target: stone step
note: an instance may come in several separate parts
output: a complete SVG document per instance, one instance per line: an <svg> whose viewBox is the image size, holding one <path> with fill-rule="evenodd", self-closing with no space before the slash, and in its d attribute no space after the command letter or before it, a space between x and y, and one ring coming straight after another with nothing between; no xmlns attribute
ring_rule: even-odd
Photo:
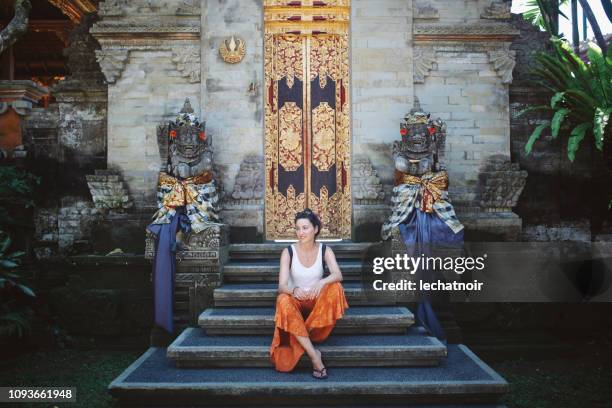
<svg viewBox="0 0 612 408"><path fill-rule="evenodd" d="M202 368L184 369L176 367L172 360L168 359L166 348L150 348L111 383L107 389L118 401L120 406L143 407L182 407L239 405L253 407L288 406L314 407L327 406L402 406L438 408L490 408L500 406L499 400L508 390L508 383L477 357L465 345L448 345L446 358L436 367L332 367L328 370L329 378L323 381L312 378L310 369L298 368L290 374L278 372L270 368Z"/></svg>
<svg viewBox="0 0 612 408"><path fill-rule="evenodd" d="M215 307L206 310L200 314L198 322L201 327L205 328L209 335L227 335L244 334L248 335L261 334L272 335L274 328L274 307L222 308ZM356 306L347 308L345 316L338 320L333 333L342 334L395 333L401 334L414 323L414 316L407 308L392 306Z"/></svg>
<svg viewBox="0 0 612 408"><path fill-rule="evenodd" d="M430 366L439 364L440 360L446 357L446 346L434 337L426 336L423 327L412 327L407 334L397 335L342 335L332 334L326 341L316 345L322 354L327 367L372 366ZM272 367L269 355L269 349L272 338L270 335L214 336L207 335L205 330L198 328L188 328L167 348L167 356L176 363L177 367ZM310 360L305 354L300 362L300 366L309 366Z"/></svg>
<svg viewBox="0 0 612 408"><path fill-rule="evenodd" d="M278 285L275 283L246 283L242 284L225 284L221 287L214 290L214 303L216 307L231 306L275 306L276 299L278 294ZM355 282L342 282L342 283L349 306L366 305L391 305L395 304L394 292L382 292L374 294L373 291L365 292L361 283Z"/></svg>
<svg viewBox="0 0 612 408"><path fill-rule="evenodd" d="M277 282L280 268L279 259L273 260L231 261L224 265L223 274L223 278L225 282ZM351 281L360 280L362 271L361 268L362 264L360 260L339 260L338 262L345 281Z"/></svg>
<svg viewBox="0 0 612 408"><path fill-rule="evenodd" d="M280 255L283 249L291 244L290 241L286 243L274 243L252 244L229 244L229 256L231 260L246 259L280 259ZM326 242L326 244L333 249L337 259L360 259L367 248L374 244L370 243L335 242Z"/></svg>

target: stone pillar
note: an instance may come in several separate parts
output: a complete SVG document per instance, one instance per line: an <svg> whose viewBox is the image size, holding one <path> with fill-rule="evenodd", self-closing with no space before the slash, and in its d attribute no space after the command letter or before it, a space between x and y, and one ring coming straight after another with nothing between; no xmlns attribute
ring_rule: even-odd
<svg viewBox="0 0 612 408"><path fill-rule="evenodd" d="M235 228L234 232L251 241L260 240L263 235L264 202L263 191L254 191L242 174L245 167L261 172L254 178L264 178L264 166L258 167L257 162L264 155L264 123L262 89L263 77L263 2L238 0L209 0L202 3L202 74L205 79L201 84L202 101L207 121L207 132L212 135L215 154L216 176L223 186L225 193L220 206L223 219ZM232 64L225 62L220 54L220 43L232 36L245 40L246 54L240 62Z"/></svg>
<svg viewBox="0 0 612 408"><path fill-rule="evenodd" d="M52 87L51 92L55 98L59 115L57 132L58 142L58 161L69 165L70 171L62 172L62 184L64 188L70 188L71 194L89 197L85 176L97 169L106 168L107 110L107 89L102 72L95 58L95 53L100 47L97 41L90 35L89 30L97 19L97 14L88 14L83 16L79 24L70 34L68 39L69 45L64 51L64 55L68 57L67 65L70 75Z"/></svg>
<svg viewBox="0 0 612 408"><path fill-rule="evenodd" d="M136 208L152 209L155 204L156 186L160 161L157 143L156 129L158 124L173 117L177 106L181 106L185 97L189 98L196 112L200 112L200 9L198 1L168 0L153 2L142 0L126 1L108 0L100 3L99 12L101 19L90 31L100 41L101 49L96 52L97 59L108 84L108 168L119 172L125 181Z"/></svg>

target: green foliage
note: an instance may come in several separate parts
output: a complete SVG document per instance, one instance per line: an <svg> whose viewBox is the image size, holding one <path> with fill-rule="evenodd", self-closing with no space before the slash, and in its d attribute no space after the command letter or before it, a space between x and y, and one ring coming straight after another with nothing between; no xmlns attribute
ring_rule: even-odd
<svg viewBox="0 0 612 408"><path fill-rule="evenodd" d="M30 323L31 311L27 306L21 305L18 301L19 293L32 298L36 296L34 292L28 287L19 282L18 268L25 253L20 251L8 253L11 246L11 239L4 231L0 231L0 300L3 300L0 304L0 338L5 337L14 336L23 337L30 329Z"/></svg>
<svg viewBox="0 0 612 408"><path fill-rule="evenodd" d="M553 93L549 107L539 105L522 110L519 115L535 110L549 110L552 115L552 120L536 127L524 148L528 155L532 150L534 144L540 137L544 129L550 126L553 139L565 130L569 131L567 151L568 157L572 162L585 136L591 133L596 148L601 151L605 142L610 138L609 117L612 112L612 51L605 56L595 43L589 43L588 55L588 63L583 62L566 41L553 37L554 54L539 53L536 57L538 67L533 71L537 78L537 83Z"/></svg>
<svg viewBox="0 0 612 408"><path fill-rule="evenodd" d="M35 186L40 182L40 178L15 166L0 166L0 225L11 225L16 223L16 217L9 214L9 209L14 207L29 208L34 206L33 195Z"/></svg>
<svg viewBox="0 0 612 408"><path fill-rule="evenodd" d="M528 8L523 14L524 19L543 30L547 31L552 35L559 36L558 30L559 26L556 15L560 15L567 18L564 14L559 11L560 6L565 5L569 0L529 0L526 4Z"/></svg>
<svg viewBox="0 0 612 408"><path fill-rule="evenodd" d="M33 314L28 301L36 297L32 289L20 282L19 272L22 258L26 254L21 251L9 251L13 243L9 235L6 231L15 229L30 223L23 209L34 206L33 194L35 186L40 182L39 178L15 166L0 166L0 338L16 336L20 338L30 332L31 326L30 322Z"/></svg>

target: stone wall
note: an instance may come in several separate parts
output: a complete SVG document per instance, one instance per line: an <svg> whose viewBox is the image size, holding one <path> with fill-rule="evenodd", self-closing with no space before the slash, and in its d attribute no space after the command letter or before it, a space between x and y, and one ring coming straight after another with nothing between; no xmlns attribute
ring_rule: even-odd
<svg viewBox="0 0 612 408"><path fill-rule="evenodd" d="M199 2L176 0L153 2L140 0L127 3L116 0L108 0L100 4L99 14L103 18L90 30L101 44L101 50L97 51L97 59L108 84L108 168L119 172L123 177L135 205L140 208L153 206L158 173L161 165L156 130L159 123L174 118L182 106L185 98L189 98L196 112L200 113L200 13Z"/></svg>
<svg viewBox="0 0 612 408"><path fill-rule="evenodd" d="M74 251L87 252L91 251L92 226L100 214L94 207L86 179L86 175L106 166L107 158L106 142L107 102L107 88L94 53L100 46L88 31L97 18L96 14L82 16L81 21L69 35L68 47L64 50L70 75L50 89L54 102L47 108L37 107L26 116L25 133L30 171L42 178L37 193L34 220L36 231L34 252L39 259L49 259L61 253Z"/></svg>
<svg viewBox="0 0 612 408"><path fill-rule="evenodd" d="M234 181L239 171L242 160L247 155L263 155L264 138L263 129L263 101L261 91L263 79L263 44L262 7L261 2L238 0L208 0L202 14L202 36L203 76L202 89L203 111L207 120L207 132L212 135L215 158L226 192L232 192L234 188ZM230 64L224 61L219 52L220 42L233 35L246 41L246 55L240 63Z"/></svg>
<svg viewBox="0 0 612 408"><path fill-rule="evenodd" d="M411 0L387 0L383 1L353 0L351 18L351 46L352 114L353 157L363 155L370 159L384 183L391 184L393 169L391 162L391 144L399 135L399 123L405 114L412 107L414 90L413 83L413 41L412 37L413 23L413 5Z"/></svg>

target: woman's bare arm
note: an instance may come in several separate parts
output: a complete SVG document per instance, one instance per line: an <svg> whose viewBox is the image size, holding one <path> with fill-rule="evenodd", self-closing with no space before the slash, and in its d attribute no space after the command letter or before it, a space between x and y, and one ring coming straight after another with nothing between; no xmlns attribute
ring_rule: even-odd
<svg viewBox="0 0 612 408"><path fill-rule="evenodd" d="M327 247L325 254L325 261L329 269L330 275L322 280L325 284L336 282L342 282L343 278L342 274L333 251L330 247Z"/></svg>
<svg viewBox="0 0 612 408"><path fill-rule="evenodd" d="M280 260L280 268L278 290L279 293L283 293L292 294L292 291L289 289L288 284L290 269L290 260L289 253L286 247L282 252Z"/></svg>

